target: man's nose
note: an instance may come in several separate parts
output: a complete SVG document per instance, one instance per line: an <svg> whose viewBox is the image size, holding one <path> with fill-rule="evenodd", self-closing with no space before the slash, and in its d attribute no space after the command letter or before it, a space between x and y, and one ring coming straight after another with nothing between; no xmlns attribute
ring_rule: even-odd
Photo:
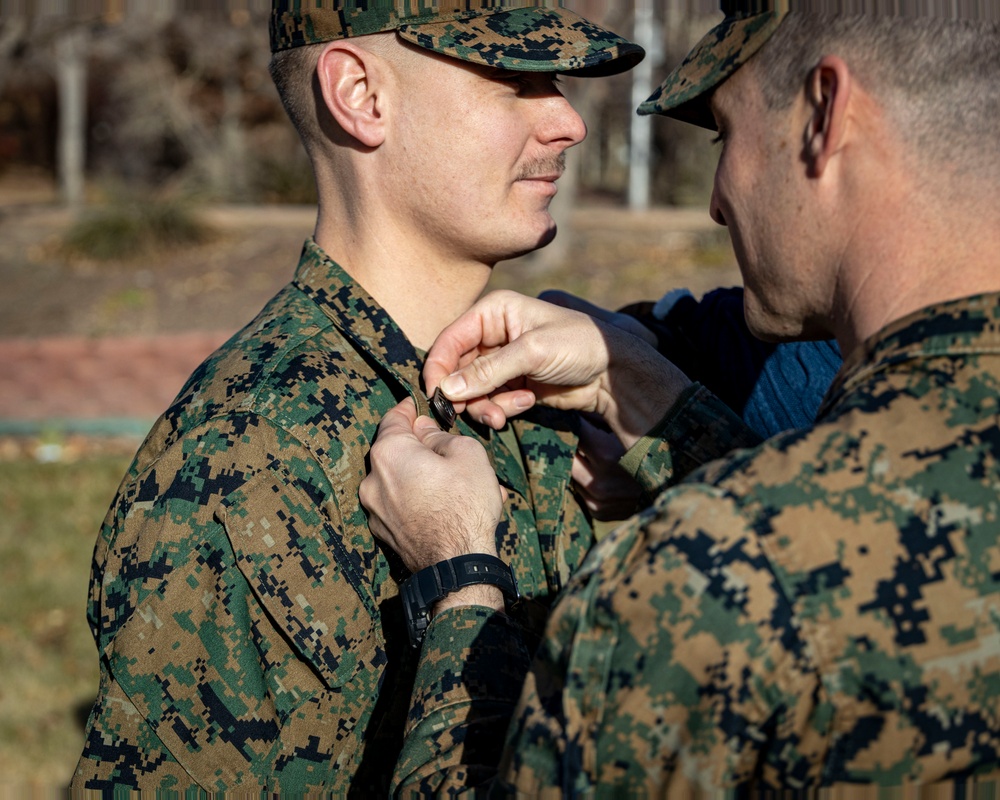
<svg viewBox="0 0 1000 800"><path fill-rule="evenodd" d="M541 138L545 143L562 144L565 150L584 141L587 135L587 127L582 118L564 96L557 92L541 101L546 105L545 119L542 123Z"/></svg>
<svg viewBox="0 0 1000 800"><path fill-rule="evenodd" d="M718 183L716 179L712 192L710 204L710 216L716 223L723 226L727 226L727 222L722 210L719 195Z"/></svg>

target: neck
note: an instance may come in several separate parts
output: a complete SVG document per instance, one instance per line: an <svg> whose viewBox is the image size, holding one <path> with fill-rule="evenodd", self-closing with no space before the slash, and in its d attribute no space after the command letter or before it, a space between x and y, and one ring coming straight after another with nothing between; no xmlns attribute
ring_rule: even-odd
<svg viewBox="0 0 1000 800"><path fill-rule="evenodd" d="M483 292L494 265L432 251L421 241L392 225L389 217L362 213L332 214L321 204L314 237L318 245L350 275L392 318L413 345L420 350L428 350L440 332L473 304Z"/></svg>
<svg viewBox="0 0 1000 800"><path fill-rule="evenodd" d="M996 202L984 194L968 193L982 201L977 204L957 197L957 193L935 193L931 201L922 204L912 193L903 192L896 203L897 214L867 214L869 221L854 239L856 244L842 266L833 327L844 355L887 325L927 306L976 294L1000 291L1000 209L988 207Z"/></svg>

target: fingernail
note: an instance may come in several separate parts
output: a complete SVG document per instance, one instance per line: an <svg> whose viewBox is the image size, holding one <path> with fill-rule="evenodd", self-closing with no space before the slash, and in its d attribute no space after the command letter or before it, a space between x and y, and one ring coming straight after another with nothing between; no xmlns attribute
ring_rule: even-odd
<svg viewBox="0 0 1000 800"><path fill-rule="evenodd" d="M430 427L437 428L439 427L436 421L432 418L426 415L422 415L417 417L413 425L414 429L420 428L421 429Z"/></svg>
<svg viewBox="0 0 1000 800"><path fill-rule="evenodd" d="M522 410L527 409L533 406L534 402L533 398L524 396L516 396L514 399L514 406L517 408Z"/></svg>
<svg viewBox="0 0 1000 800"><path fill-rule="evenodd" d="M457 374L449 376L442 380L440 385L443 391L447 394L458 394L464 391L467 386L466 379L462 376Z"/></svg>

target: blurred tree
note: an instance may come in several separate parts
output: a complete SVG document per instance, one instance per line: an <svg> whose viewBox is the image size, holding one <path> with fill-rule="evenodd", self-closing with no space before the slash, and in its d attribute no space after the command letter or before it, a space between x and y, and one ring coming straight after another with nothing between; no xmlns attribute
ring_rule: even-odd
<svg viewBox="0 0 1000 800"><path fill-rule="evenodd" d="M0 18L0 98L3 97L5 85L9 82L15 53L23 44L27 29L27 20L23 17ZM17 157L20 151L19 141L12 131L13 109L7 104L0 103L0 171Z"/></svg>
<svg viewBox="0 0 1000 800"><path fill-rule="evenodd" d="M250 128L274 123L289 129L289 149L297 148L267 75L268 50L265 18L254 19L250 13L225 13L204 7L198 11L174 15L151 22L135 15L122 20L113 37L105 37L100 52L105 71L116 72L100 121L101 167L130 181L160 185L170 179L215 199L229 201L246 199L254 182L253 161L250 157ZM141 60L128 57L141 51Z"/></svg>
<svg viewBox="0 0 1000 800"><path fill-rule="evenodd" d="M313 202L316 193L306 156L281 108L267 72L269 0L11 0L0 0L0 126L0 166L6 151L52 171L59 169L56 152L64 153L61 174L72 172L72 164L86 162L90 178L113 178L125 183L196 191L215 200ZM570 153L570 168L562 183L556 214L566 214L577 195L623 203L629 188L630 125L635 109L628 74L600 80L567 81L564 88L589 124L590 138ZM714 157L705 135L692 127L655 118L648 164L652 204L707 203ZM663 47L651 49L650 64L655 84L708 26L707 16L717 0L651 0L654 29L661 31ZM567 0L567 6L628 36L634 36L634 0ZM58 116L57 78L64 88L63 112ZM63 146L56 142L57 118L63 119Z"/></svg>
<svg viewBox="0 0 1000 800"><path fill-rule="evenodd" d="M54 78L58 88L59 125L56 140L56 167L62 198L71 208L82 205L85 171L87 83L86 77L88 30L95 12L79 13L73 8L51 3L38 3L5 11L4 36L6 46L0 45L0 58L5 68L4 74L16 77L14 63L24 60L26 69L39 71Z"/></svg>
<svg viewBox="0 0 1000 800"><path fill-rule="evenodd" d="M630 184L641 165L635 165L630 177L631 135L639 91L633 96L632 80L641 74L634 72L597 81L576 81L585 86L573 95L590 127L589 139L575 150L580 166L580 192L599 193L620 203L628 195ZM706 205L710 195L715 155L709 144L710 135L692 126L657 117L651 120L651 141L647 158L641 159L649 173L649 202L655 205ZM663 40L659 47L649 47L645 68L651 71L653 86L657 85L719 16L718 0L649 0L649 14L643 23ZM607 0L567 0L568 7L624 35L641 38L635 28L637 0L620 3Z"/></svg>
<svg viewBox="0 0 1000 800"><path fill-rule="evenodd" d="M10 74L10 66L14 52L22 45L27 29L27 19L22 16L5 18L0 17L0 92L2 92L4 85Z"/></svg>
<svg viewBox="0 0 1000 800"><path fill-rule="evenodd" d="M653 203L680 206L695 205L707 205L710 197L717 155L710 145L711 134L697 127L671 119L656 117L653 128L653 149L650 162ZM662 62L654 68L654 80L658 82L685 57L691 48L721 16L718 0L656 0L662 19L663 46L660 52Z"/></svg>
<svg viewBox="0 0 1000 800"><path fill-rule="evenodd" d="M253 199L257 187L297 185L312 182L307 163L268 78L267 1L107 0L89 3L59 2L14 3L2 0L3 6L0 27L0 124L0 160L8 151L35 165L56 170L68 199L80 198L85 161L91 175L152 187L177 186L225 201ZM271 179L277 157L288 157L278 179ZM294 179L287 173L293 168L308 175ZM58 140L48 121L58 119ZM83 6L90 15L73 12ZM298 195L307 200L308 189Z"/></svg>

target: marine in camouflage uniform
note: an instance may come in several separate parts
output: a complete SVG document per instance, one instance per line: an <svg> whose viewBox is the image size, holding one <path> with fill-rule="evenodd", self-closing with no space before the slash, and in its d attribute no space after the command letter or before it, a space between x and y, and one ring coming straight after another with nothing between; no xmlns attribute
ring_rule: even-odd
<svg viewBox="0 0 1000 800"><path fill-rule="evenodd" d="M75 784L209 789L259 785L270 790L345 789L355 776L372 791L385 782L402 726L413 661L397 598L399 571L374 544L356 494L378 421L400 398L410 395L427 408L419 387L421 356L375 302L310 241L292 283L252 322L199 368L140 449L105 520L96 550L89 613L101 655L102 683ZM590 525L567 487L575 437L565 421L552 416L514 426L517 438L487 434L459 419L459 429L485 443L513 500L497 542L514 564L525 593L545 604L561 586L591 544Z"/></svg>
<svg viewBox="0 0 1000 800"><path fill-rule="evenodd" d="M847 360L813 428L787 433L705 468L659 496L655 504L601 541L563 592L533 665L511 620L473 607L440 613L428 628L397 780L401 795L442 792L464 786L469 739L477 742L476 755L501 751L504 737L494 719L473 732L461 707L489 707L499 717L498 698L506 696L513 721L495 790L497 796L563 797L615 791L617 796L697 796L697 787L748 783L781 788L843 784L840 798L880 797L858 785L872 782L894 787L995 771L987 786L1000 788L995 772L1000 764L1000 631L999 493L1000 295L984 295L928 309L890 327ZM667 433L645 456L637 476L652 491L672 478L671 458L688 451ZM677 422L689 430L694 405Z"/></svg>
<svg viewBox="0 0 1000 800"><path fill-rule="evenodd" d="M372 539L357 494L378 422L386 410L408 395L427 411L420 380L422 357L388 313L313 240L308 240L293 281L247 326L198 368L138 451L102 526L95 553L88 616L100 652L101 684L72 788L111 791L130 788L214 792L237 788L286 794L312 791L369 796L385 795L399 748L416 661L401 616L397 584L406 571ZM509 44L519 67L600 74L626 69L641 56L641 49L559 8L535 8L536 3L382 3L342 5L274 2L271 43L275 50L389 29L427 49L481 63L503 62ZM568 488L576 440L571 417L546 412L498 433L458 420L458 431L483 443L511 499L496 541L531 602L521 622L539 632L549 604L593 541L588 517Z"/></svg>
<svg viewBox="0 0 1000 800"><path fill-rule="evenodd" d="M885 323L851 350L812 427L786 433L706 465L660 493L653 505L599 542L562 593L533 661L517 624L491 606L454 603L434 617L426 633L395 790L401 796L455 795L473 786L503 797L668 797L993 798L1000 782L1000 290L950 300L947 296ZM430 360L475 344L469 332L478 320L502 316L517 334L505 359L463 372L472 398L494 386L483 374L499 385L516 374L577 390L578 381L541 378L582 349L569 342L567 320L556 355L533 358L559 335L555 314L530 324L533 300L486 299L431 351ZM644 109L704 122L706 94L734 74L777 30L782 13L742 14L732 9ZM651 494L683 476L685 466L726 452L740 428L704 415L711 398L697 383L683 392L661 423L632 447L624 460ZM986 221L997 223L999 210L982 183L970 188ZM986 237L967 250L972 264L997 263ZM968 271L958 288L998 284L995 271ZM551 332L516 351L533 326ZM500 373L520 357L533 371ZM496 722L505 715L513 720L504 738ZM624 353L610 345L597 363ZM399 548L411 567L419 551ZM897 275L915 266L897 258ZM392 541L406 542L402 522ZM378 517L398 522L385 507Z"/></svg>

